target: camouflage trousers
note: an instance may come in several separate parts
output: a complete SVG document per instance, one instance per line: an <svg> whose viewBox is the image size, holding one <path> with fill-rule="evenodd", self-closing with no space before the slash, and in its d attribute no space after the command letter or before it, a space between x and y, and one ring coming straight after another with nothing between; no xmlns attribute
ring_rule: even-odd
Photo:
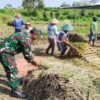
<svg viewBox="0 0 100 100"><path fill-rule="evenodd" d="M0 61L3 66L6 73L7 78L9 81L10 88L13 90L14 89L18 87L20 83L18 76L17 78L17 73L18 71L16 67L15 58L14 60L14 55L12 55L5 53L0 53Z"/></svg>

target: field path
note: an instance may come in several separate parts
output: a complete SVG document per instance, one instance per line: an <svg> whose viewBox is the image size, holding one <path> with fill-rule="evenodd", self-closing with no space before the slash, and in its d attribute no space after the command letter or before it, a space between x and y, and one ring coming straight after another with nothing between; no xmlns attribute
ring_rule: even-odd
<svg viewBox="0 0 100 100"><path fill-rule="evenodd" d="M36 57L35 56L35 60L42 64L42 63L47 64L52 66L56 66L53 68L53 72L57 72L57 68L58 69L62 72L63 70L67 70L67 68L69 72L75 70L75 74L77 72L79 72L79 70L83 70L92 75L94 75L98 78L100 78L100 70L96 69L96 67L95 67L90 64L88 66L88 63L80 59L62 59L58 58L59 52L55 53L57 54L53 56L47 55L45 54L45 50L47 46L47 44L40 45L41 43L38 45L33 46L33 53L35 53ZM5 75L4 71L2 67L2 65L0 65L0 92L1 90L0 96L0 100L22 100L20 99L13 98L9 96L10 92L10 88L8 86L8 82ZM29 64L24 60L22 55L17 55L16 58L16 62L18 66L19 71L19 75L26 77L24 76L26 76L28 71L36 69L35 66L30 65L32 64ZM51 71L52 73L52 70Z"/></svg>

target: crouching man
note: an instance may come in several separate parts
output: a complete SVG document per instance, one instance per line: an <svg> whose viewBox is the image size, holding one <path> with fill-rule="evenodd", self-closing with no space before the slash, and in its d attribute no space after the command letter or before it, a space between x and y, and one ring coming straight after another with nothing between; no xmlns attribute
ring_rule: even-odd
<svg viewBox="0 0 100 100"><path fill-rule="evenodd" d="M14 56L19 53L23 53L24 57L27 61L28 62L36 66L38 66L37 62L33 60L33 57L31 51L31 39L32 41L34 37L34 33L36 33L36 30L32 29L30 32L29 36L28 33L24 32L16 33L12 34L11 36L7 38L3 41L0 44L0 61L3 66L6 73L7 79L9 80L9 84L11 89L11 96L13 96L19 98L27 98L27 94L24 94L26 93L20 91L18 88L20 83L20 79L17 76L18 69L17 69Z"/></svg>
<svg viewBox="0 0 100 100"><path fill-rule="evenodd" d="M59 33L58 38L58 42L57 43L59 51L61 51L60 57L64 56L65 53L67 49L67 46L71 46L71 44L69 40L70 31L71 31L75 28L70 24L66 24L62 26L62 31Z"/></svg>

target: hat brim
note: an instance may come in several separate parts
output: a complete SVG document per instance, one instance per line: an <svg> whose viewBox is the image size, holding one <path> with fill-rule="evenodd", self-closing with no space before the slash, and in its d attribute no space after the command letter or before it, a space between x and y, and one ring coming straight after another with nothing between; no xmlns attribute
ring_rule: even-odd
<svg viewBox="0 0 100 100"><path fill-rule="evenodd" d="M74 29L74 27L70 24L64 24L66 25L62 26L62 30L69 31L75 30Z"/></svg>

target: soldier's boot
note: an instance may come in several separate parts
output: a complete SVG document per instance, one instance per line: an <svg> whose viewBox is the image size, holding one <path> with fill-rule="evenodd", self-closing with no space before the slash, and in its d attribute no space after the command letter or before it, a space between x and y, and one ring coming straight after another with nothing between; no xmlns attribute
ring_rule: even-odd
<svg viewBox="0 0 100 100"><path fill-rule="evenodd" d="M22 92L21 91L17 89L13 89L11 92L10 96L18 98L24 99L28 98L28 95L26 93Z"/></svg>

